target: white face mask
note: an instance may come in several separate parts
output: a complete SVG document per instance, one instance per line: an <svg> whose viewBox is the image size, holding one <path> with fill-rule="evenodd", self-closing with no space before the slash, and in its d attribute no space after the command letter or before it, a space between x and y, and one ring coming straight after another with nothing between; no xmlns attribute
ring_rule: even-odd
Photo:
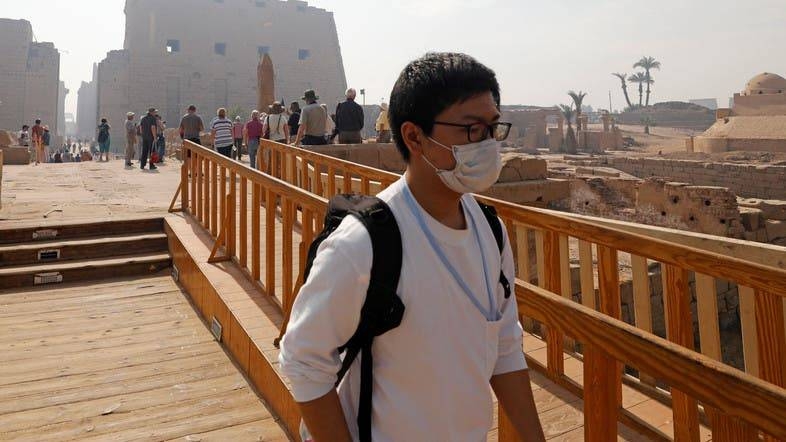
<svg viewBox="0 0 786 442"><path fill-rule="evenodd" d="M424 155L424 159L436 172L439 177L446 186L457 193L476 193L484 191L491 187L498 179L502 168L500 147L500 142L492 138L479 142L462 145L446 146L429 137L431 141L442 147L451 151L455 159L456 165L453 170L442 170L433 165Z"/></svg>

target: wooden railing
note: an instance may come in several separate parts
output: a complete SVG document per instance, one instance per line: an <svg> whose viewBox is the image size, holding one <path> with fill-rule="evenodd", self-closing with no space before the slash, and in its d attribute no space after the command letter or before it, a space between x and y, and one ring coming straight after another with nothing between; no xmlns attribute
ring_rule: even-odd
<svg viewBox="0 0 786 442"><path fill-rule="evenodd" d="M786 352L783 298L786 294L786 270L647 235L614 223L482 198L495 205L508 230L518 269L517 294L523 322L543 335L547 346L546 364L528 357L530 365L545 372L550 378L585 398L585 432L588 440L612 440L617 421L629 422L632 418L621 408L621 388L623 365L637 369L641 383L670 389L675 440L698 440L700 409L713 429L713 437L722 440L742 440L758 431L786 440L786 393L783 389ZM399 179L398 175L264 140L261 147L271 151L269 165L260 160L260 168L273 176L249 168L195 144L186 142L180 188L181 206L217 238L211 260L233 259L287 313L293 301L305 261L305 249L321 226L328 196L353 190L371 194ZM735 282L740 288L740 312L746 374L720 363L722 357L715 289L718 280ZM667 341L653 335L650 296L651 269L656 262L661 267ZM625 255L632 271L634 327L621 322L620 255ZM577 382L564 374L564 350L584 359L584 382ZM689 277L694 274L701 354L695 352ZM572 300L571 260L578 263L580 303ZM511 441L510 425L500 412L500 440Z"/></svg>
<svg viewBox="0 0 786 442"><path fill-rule="evenodd" d="M625 276L632 284L632 323L644 332L653 333L652 283L661 284L667 339L690 350L694 349L694 322L698 324L699 340L697 350L713 360L723 362L718 315L717 284L737 284L745 371L779 387L783 387L786 370L786 298L786 270L783 264L785 254L754 243L742 244L715 236L712 248L700 247L706 236L655 228L650 236L642 226L635 228L623 223L522 206L481 196L483 201L495 206L507 227L514 250L519 278L569 299L578 293L581 304L615 319L621 319L620 264L630 271ZM305 190L327 198L339 192L357 191L373 194L398 179L399 175L286 145L263 141L262 147L271 151L269 173ZM553 379L579 395L583 388L565 375L563 366L564 330L544 323L548 351L547 362L542 369ZM672 387L671 398L676 415L674 434L698 437L699 408L696 399ZM627 366L638 371L638 380L647 385L663 387L673 385L632 363ZM571 261L577 264L579 277L575 283L571 275ZM660 267L661 280L653 280L656 268ZM747 259L741 259L729 254L737 251ZM578 348L568 339L569 351ZM696 313L692 313L691 300L695 299ZM531 319L524 316L523 321L532 327Z"/></svg>

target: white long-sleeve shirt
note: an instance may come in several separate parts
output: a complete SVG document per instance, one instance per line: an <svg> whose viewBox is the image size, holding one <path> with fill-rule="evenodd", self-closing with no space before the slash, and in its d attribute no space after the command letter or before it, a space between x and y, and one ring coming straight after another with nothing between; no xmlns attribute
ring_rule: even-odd
<svg viewBox="0 0 786 442"><path fill-rule="evenodd" d="M403 193L409 191L403 178L378 195L391 207L402 235L403 263L397 292L406 307L401 325L374 339L372 437L374 441L484 441L492 423L492 399L489 383L491 376L526 369L522 346L522 333L514 295L506 300L499 280L500 265L509 281L514 281L513 257L506 233L504 251L501 258L494 236L472 195L462 197L465 214L474 218L487 262L488 277L494 288L499 320L489 321L468 297L431 247ZM337 348L346 343L356 330L367 291L372 260L371 240L364 226L352 216L348 216L320 248L307 283L302 288L294 304L288 329L281 343L280 362L283 373L290 379L294 398L301 403L325 396L333 388L341 363ZM470 221L466 230L455 230L442 225L415 203L430 230L452 265L461 274L480 306L488 312L489 305L480 248ZM360 378L359 360L356 360L339 387L339 395L349 428L356 441Z"/></svg>

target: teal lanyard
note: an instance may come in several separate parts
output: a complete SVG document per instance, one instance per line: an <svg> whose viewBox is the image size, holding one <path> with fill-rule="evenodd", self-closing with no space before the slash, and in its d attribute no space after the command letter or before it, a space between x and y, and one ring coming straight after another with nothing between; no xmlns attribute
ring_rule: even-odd
<svg viewBox="0 0 786 442"><path fill-rule="evenodd" d="M484 316L489 321L494 321L499 320L501 315L497 309L492 287L489 281L488 274L488 265L486 259L485 254L475 220L470 210L465 208L465 213L475 237L478 247L480 251L483 271L483 278L486 287L489 305L489 310L485 311L483 307L473 294L469 286L450 262L446 255L428 226L422 213L409 188L405 186L403 192L408 206L426 237L430 245L444 266L449 272L460 287L466 296Z"/></svg>

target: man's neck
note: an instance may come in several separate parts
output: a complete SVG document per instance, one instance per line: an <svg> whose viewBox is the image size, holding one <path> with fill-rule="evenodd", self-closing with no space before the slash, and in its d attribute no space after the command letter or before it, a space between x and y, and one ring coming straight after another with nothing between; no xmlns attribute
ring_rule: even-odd
<svg viewBox="0 0 786 442"><path fill-rule="evenodd" d="M408 186L419 205L430 215L439 222L444 225L453 229L460 230L466 229L467 225L462 206L460 201L461 195L446 188L439 178L433 175L427 176L422 176L423 174L409 169L406 172L405 177Z"/></svg>

